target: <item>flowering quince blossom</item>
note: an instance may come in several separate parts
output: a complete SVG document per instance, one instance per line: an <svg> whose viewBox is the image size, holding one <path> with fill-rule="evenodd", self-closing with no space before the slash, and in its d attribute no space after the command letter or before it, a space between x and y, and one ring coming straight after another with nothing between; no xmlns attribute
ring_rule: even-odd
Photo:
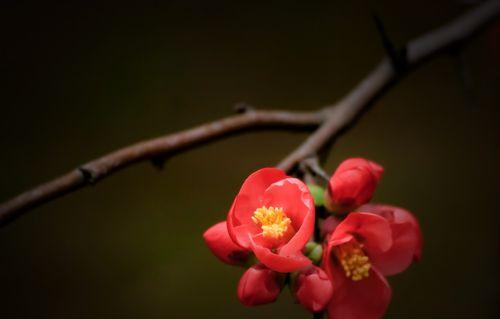
<svg viewBox="0 0 500 319"><path fill-rule="evenodd" d="M311 264L310 260L302 254L302 250L313 234L315 218L315 211L312 197L306 185L300 180L286 176L283 171L272 168L264 168L253 173L246 179L234 201L227 218L227 225L229 234L235 243L244 248L253 252L258 260L264 265L275 271L284 273L298 270Z"/></svg>
<svg viewBox="0 0 500 319"><path fill-rule="evenodd" d="M422 246L422 239L419 226L415 218L407 210L385 205L367 205L360 208L370 212L352 212L344 220L337 224L326 238L323 260L323 267L334 284L334 295L328 307L329 318L361 319L380 318L385 313L391 298L391 289L383 275L395 275L406 269L414 261L420 259ZM328 219L336 219L335 216Z"/></svg>
<svg viewBox="0 0 500 319"><path fill-rule="evenodd" d="M274 302L285 285L289 285L292 294L300 305L314 313L327 312L329 319L377 319L383 316L391 300L391 288L384 277L403 272L415 261L420 260L422 252L422 236L417 219L408 210L390 205L369 203L384 169L374 162L360 158L350 158L341 163L330 179L326 192L318 185L307 186L298 179L286 176L284 172L273 168L264 168L253 173L244 182L231 207L226 220L218 223L208 229L203 236L208 247L219 260L230 265L249 267L240 279L237 290L238 299L246 306L255 306ZM309 189L313 189L314 201Z"/></svg>
<svg viewBox="0 0 500 319"><path fill-rule="evenodd" d="M391 290L387 282L370 257L387 252L392 246L391 230L388 221L382 217L368 213L351 213L340 223L326 240L323 261L323 267L334 284L334 295L328 306L328 313L330 318L358 319L379 318L385 313L391 297Z"/></svg>

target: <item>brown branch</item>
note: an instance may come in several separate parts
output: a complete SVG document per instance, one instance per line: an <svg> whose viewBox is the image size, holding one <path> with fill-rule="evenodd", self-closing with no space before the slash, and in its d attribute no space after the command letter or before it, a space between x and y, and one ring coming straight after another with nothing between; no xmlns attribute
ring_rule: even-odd
<svg viewBox="0 0 500 319"><path fill-rule="evenodd" d="M299 164L299 168L304 174L305 175L310 175L314 178L320 179L322 182L326 182L327 183L330 179L330 175L324 171L320 164L319 160L317 156L312 156L314 157L309 157L302 160Z"/></svg>
<svg viewBox="0 0 500 319"><path fill-rule="evenodd" d="M330 112L326 121L295 150L279 163L277 167L287 171L294 169L299 162L316 154L341 134L360 117L368 107L404 74L397 73L390 58L384 58L365 79L346 96L336 104L326 108ZM402 52L406 52L405 61L407 67L406 71L415 66L451 45L467 39L495 17L500 12L500 0L490 0L448 24L411 41Z"/></svg>
<svg viewBox="0 0 500 319"><path fill-rule="evenodd" d="M256 111L250 108L244 108L245 113L228 117L187 130L138 143L121 149L85 164L70 172L47 183L38 186L0 205L0 227L20 216L29 209L98 181L114 172L141 161L162 159L166 156L171 156L203 143L222 138L234 133L252 129L277 128L302 129L320 126L310 137L277 166L287 171L294 169L299 162L318 153L357 120L377 97L381 95L388 87L398 79L400 74L395 71L390 60L386 58L353 90L339 102L316 112ZM452 44L466 39L493 18L500 10L500 0L491 0L449 24L412 41L407 45L406 64L413 67L422 61Z"/></svg>
<svg viewBox="0 0 500 319"><path fill-rule="evenodd" d="M134 163L146 160L154 160L160 157L172 156L202 143L206 143L239 132L255 129L283 128L290 129L308 129L319 126L325 117L323 111L311 112L265 111L256 111L249 109L245 113L231 116L176 133L137 143L118 150L80 166L64 175L17 196L10 200L0 205L0 226L4 225L18 217L28 210L58 197L62 196L88 185L92 184L109 175Z"/></svg>

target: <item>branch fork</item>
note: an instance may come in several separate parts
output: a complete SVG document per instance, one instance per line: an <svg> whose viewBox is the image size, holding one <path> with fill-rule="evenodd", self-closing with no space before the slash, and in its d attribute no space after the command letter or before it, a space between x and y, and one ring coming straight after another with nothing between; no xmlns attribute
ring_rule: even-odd
<svg viewBox="0 0 500 319"><path fill-rule="evenodd" d="M304 142L281 161L276 167L291 172L299 167L324 179L326 175L321 171L316 155L327 147L339 136L354 124L374 102L378 98L392 85L401 79L401 75L452 45L466 40L500 13L500 0L489 0L448 24L408 42L405 51L404 68L400 68L397 60L391 52L356 87L337 103L312 112L270 111L258 110L244 103L240 103L234 108L239 114L233 115L186 130L130 145L91 161L53 180L32 189L0 204L0 227L6 225L28 211L42 204L97 182L113 173L136 163L148 160L153 162L157 167L161 167L166 158L173 156L202 144L226 137L232 134L258 129L315 130ZM378 28L386 48L393 48L384 31L382 24L378 23Z"/></svg>

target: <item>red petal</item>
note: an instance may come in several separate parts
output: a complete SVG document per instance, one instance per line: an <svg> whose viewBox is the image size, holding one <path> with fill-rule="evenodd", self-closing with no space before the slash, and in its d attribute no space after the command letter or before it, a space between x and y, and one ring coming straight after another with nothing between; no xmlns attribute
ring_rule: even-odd
<svg viewBox="0 0 500 319"><path fill-rule="evenodd" d="M328 304L331 299L333 292L333 287L331 282L326 273L320 268L316 266L313 266L300 272L296 280L295 295L300 304L312 312L318 312L323 310Z"/></svg>
<svg viewBox="0 0 500 319"><path fill-rule="evenodd" d="M281 287L278 274L265 267L262 265L255 265L250 268L244 273L239 282L237 290L237 294L240 301L247 306L255 306L270 303L275 301L279 295L281 290Z"/></svg>
<svg viewBox="0 0 500 319"><path fill-rule="evenodd" d="M254 224L251 219L255 209L261 207L264 194L266 189L275 182L287 178L286 174L281 170L274 168L263 168L251 174L244 182L240 190L233 203L228 215L228 226L229 234L234 241L243 247L249 247L247 232L251 232L254 233L260 229L256 226L253 228L249 224ZM248 224L248 227L244 227L245 232L241 227L238 231L235 227Z"/></svg>
<svg viewBox="0 0 500 319"><path fill-rule="evenodd" d="M334 290L333 297L327 309L329 318L354 319L378 319L382 317L386 311L391 299L391 289L385 278L376 270L372 269L369 277L359 281L355 281L344 278L341 286ZM344 276L343 271L337 268L334 274L335 277Z"/></svg>
<svg viewBox="0 0 500 319"><path fill-rule="evenodd" d="M294 254L302 249L312 236L314 229L314 222L315 214L313 198L305 184L301 181L295 178L288 178L272 184L266 191L264 198L264 205L283 208L285 214L291 219L293 228L296 232L288 242L279 249L279 254L285 255Z"/></svg>
<svg viewBox="0 0 500 319"><path fill-rule="evenodd" d="M384 170L382 166L372 161L362 158L351 158L344 160L338 167L336 171L337 172L341 172L349 170L360 167L365 167L369 168L370 172L378 179L380 179L382 174L383 174Z"/></svg>
<svg viewBox="0 0 500 319"><path fill-rule="evenodd" d="M336 228L340 223L341 221L337 218L334 216L329 216L320 224L321 236L324 237L333 233Z"/></svg>
<svg viewBox="0 0 500 319"><path fill-rule="evenodd" d="M401 272L408 268L414 260L419 260L421 256L422 244L422 236L418 222L414 216L408 211L402 208L388 205L378 204L366 204L359 209L377 214L387 219L392 229L393 244L390 250L383 253L370 255L373 264L385 275L393 275Z"/></svg>
<svg viewBox="0 0 500 319"><path fill-rule="evenodd" d="M203 235L205 241L207 245L214 255L223 262L232 265L241 265L245 262L248 257L248 251L247 251L233 242L229 235L227 230L226 221L224 221L216 224L209 228Z"/></svg>
<svg viewBox="0 0 500 319"><path fill-rule="evenodd" d="M329 181L329 186L326 195L327 206L331 206L331 209L345 211L359 206L367 202L371 199L383 172L383 168L379 165L366 159L358 158L350 158L341 163Z"/></svg>
<svg viewBox="0 0 500 319"><path fill-rule="evenodd" d="M260 262L269 268L275 271L283 273L292 272L306 267L311 264L311 260L306 257L299 251L293 253L288 255L281 254L277 254L273 252L268 248L258 245L250 238L251 242L251 248Z"/></svg>
<svg viewBox="0 0 500 319"><path fill-rule="evenodd" d="M365 170L353 169L354 170L345 171L340 173L336 173L329 183L329 193L333 201L337 206L346 207L355 207L370 201L377 186L377 181L369 171Z"/></svg>
<svg viewBox="0 0 500 319"><path fill-rule="evenodd" d="M267 188L272 184L283 179L287 178L286 174L281 170L274 168L263 168L251 174L244 182L235 200L238 204L238 208L234 212L235 219L241 223L244 223L252 216L255 209L262 206L262 199Z"/></svg>
<svg viewBox="0 0 500 319"><path fill-rule="evenodd" d="M354 212L356 213L351 213L339 224L330 238L327 246L335 246L350 241L353 236L359 243L363 244L363 249L370 255L373 253L378 253L388 251L392 245L392 238L391 229L388 221L384 218L378 215L370 213Z"/></svg>

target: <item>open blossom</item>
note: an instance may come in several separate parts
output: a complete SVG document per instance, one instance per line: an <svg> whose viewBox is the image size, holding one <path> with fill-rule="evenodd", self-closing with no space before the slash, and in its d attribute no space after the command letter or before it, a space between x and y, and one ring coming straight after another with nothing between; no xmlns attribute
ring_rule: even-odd
<svg viewBox="0 0 500 319"><path fill-rule="evenodd" d="M333 287L331 282L326 273L320 268L316 266L312 266L299 272L296 278L294 288L294 294L298 302L307 309L312 312L318 312L323 310L329 302L333 293Z"/></svg>
<svg viewBox="0 0 500 319"><path fill-rule="evenodd" d="M373 257L384 275L393 275L401 272L408 268L414 261L420 260L422 252L422 248L423 242L421 230L417 219L408 211L402 208L383 204L374 204L370 203L360 207L359 211L374 213L383 217L388 221L391 228L392 239L393 243L390 249L386 252Z"/></svg>
<svg viewBox="0 0 500 319"><path fill-rule="evenodd" d="M374 319L381 318L389 305L391 297L391 289L383 275L394 274L407 268L415 256L419 255L421 250L421 240L417 239L420 233L417 223L409 226L409 214L399 212L395 213L396 219L391 216L385 217L380 214L361 212L355 212L349 214L327 237L323 259L323 266L334 285L334 295L328 306L327 310L330 318L357 319ZM393 233L393 229L399 230L398 223L404 227L417 227L416 231L410 231L410 235L397 231ZM412 246L408 246L407 236L418 236L411 240ZM400 217L406 220L401 223L395 220ZM373 206L371 210L378 210Z"/></svg>
<svg viewBox="0 0 500 319"><path fill-rule="evenodd" d="M239 282L237 290L238 299L246 306L256 306L274 302L278 297L281 291L282 281L279 274L260 264L258 264L251 267L244 273Z"/></svg>
<svg viewBox="0 0 500 319"><path fill-rule="evenodd" d="M227 225L229 233L234 242L245 249L252 251L260 262L272 270L285 273L295 271L306 267L311 264L310 260L302 254L302 249L312 235L314 228L314 205L312 197L306 185L300 180L286 176L283 171L273 168L264 168L253 173L246 179L234 201L227 219Z"/></svg>
<svg viewBox="0 0 500 319"><path fill-rule="evenodd" d="M226 221L224 221L216 224L209 228L203 235L205 242L214 255L220 260L225 263L232 265L241 265L245 263L249 255L248 251L247 251L233 242L233 241L229 235L227 228Z"/></svg>
<svg viewBox="0 0 500 319"><path fill-rule="evenodd" d="M326 311L330 319L379 319L384 315L390 302L392 293L385 276L393 275L403 271L420 258L422 253L422 236L418 222L409 211L395 206L369 203L383 171L379 165L361 158L352 158L343 162L331 177L326 193L320 189L317 207L322 205L321 193L325 194L324 206L332 212L340 213L319 221L315 226L315 210L312 196L307 186L298 179L286 176L281 170L270 168L261 169L250 175L244 182L231 207L226 221L220 222L209 228L203 236L207 245L217 258L227 264L244 266L257 262L245 271L240 280L237 291L238 298L245 306L256 306L273 302L277 299L284 285L288 283L295 298L304 307L314 313ZM314 226L318 227L313 240ZM311 263L321 263L319 267Z"/></svg>
<svg viewBox="0 0 500 319"><path fill-rule="evenodd" d="M346 213L370 201L377 186L383 172L383 168L379 165L371 161L361 158L351 158L342 162L329 180L328 188L325 197L326 206L330 211Z"/></svg>
<svg viewBox="0 0 500 319"><path fill-rule="evenodd" d="M388 306L391 298L391 288L370 257L388 251L392 244L391 229L386 219L377 215L369 213L351 213L339 224L328 238L323 259L325 269L334 284L334 294L327 309L329 318L356 319L374 319L381 318Z"/></svg>

